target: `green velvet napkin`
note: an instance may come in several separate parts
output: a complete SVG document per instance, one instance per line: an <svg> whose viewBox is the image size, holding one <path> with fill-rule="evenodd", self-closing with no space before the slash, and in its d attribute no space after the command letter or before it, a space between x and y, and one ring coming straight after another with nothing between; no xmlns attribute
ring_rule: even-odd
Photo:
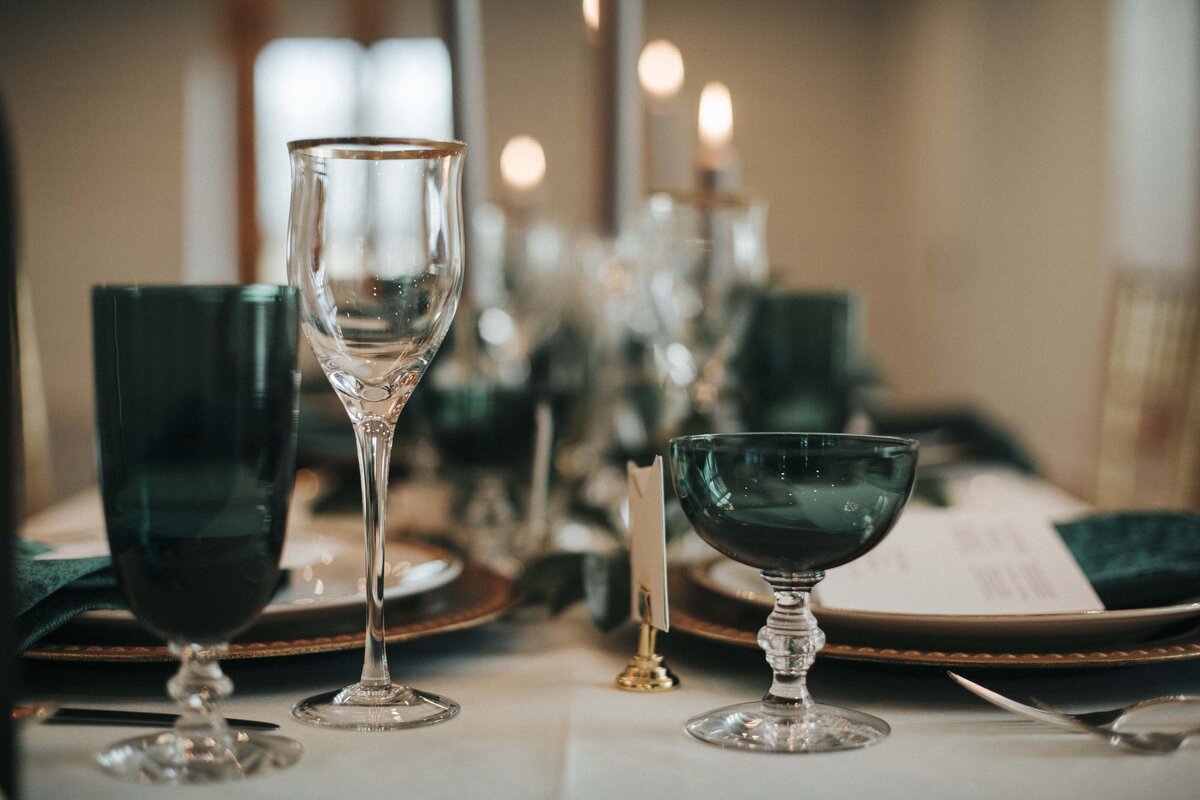
<svg viewBox="0 0 1200 800"><path fill-rule="evenodd" d="M16 602L16 638L21 652L78 614L93 609L127 608L116 581L110 558L106 556L85 558L36 560L35 556L53 549L43 544L18 539L14 551L13 573Z"/></svg>
<svg viewBox="0 0 1200 800"><path fill-rule="evenodd" d="M1055 525L1059 532L1107 609L1145 608L1180 603L1200 598L1200 514L1165 511L1161 512L1125 512L1099 515Z"/></svg>

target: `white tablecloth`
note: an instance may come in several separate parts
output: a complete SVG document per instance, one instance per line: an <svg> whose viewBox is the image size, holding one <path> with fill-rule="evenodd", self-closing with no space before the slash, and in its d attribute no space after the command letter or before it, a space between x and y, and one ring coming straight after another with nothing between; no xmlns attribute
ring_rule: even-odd
<svg viewBox="0 0 1200 800"><path fill-rule="evenodd" d="M691 739L681 727L696 712L761 695L770 680L765 662L753 651L708 644L679 634L662 636L662 650L683 681L682 689L653 696L617 691L612 682L634 648L634 630L599 635L579 607L559 619L511 619L482 628L390 648L393 675L458 700L464 709L457 718L429 728L387 733L346 733L312 728L289 718L289 706L301 696L347 682L357 676L359 653L228 663L238 691L224 707L228 715L274 721L306 747L298 766L232 787L201 789L137 789L108 778L92 762L102 745L139 731L104 727L32 726L23 731L22 763L27 797L49 799L202 796L261 798L476 797L500 798L717 797L925 798L1108 797L1196 798L1200 792L1200 746L1165 757L1143 756L1112 750L1099 739L1063 732L1007 715L963 692L936 669L890 668L819 660L812 677L813 692L823 701L851 705L885 718L893 734L875 748L835 754L782 756L724 751ZM1200 670L1193 662L1123 669L970 674L999 689L1079 708L1175 692L1200 692ZM162 664L139 667L38 663L28 665L32 692L69 704L170 710L162 688L170 670Z"/></svg>
<svg viewBox="0 0 1200 800"><path fill-rule="evenodd" d="M145 731L104 727L32 726L23 730L21 759L26 797L58 800L145 797L346 798L648 798L799 797L828 798L1200 798L1200 742L1171 756L1143 756L1114 750L1100 740L1054 729L1000 712L953 685L941 670L818 660L811 681L816 698L878 714L892 725L892 735L876 747L843 753L785 756L725 751L689 738L681 726L694 713L761 696L771 679L761 653L673 634L660 637L660 648L684 684L678 691L649 696L622 692L612 682L635 648L636 632L632 627L607 635L597 633L581 606L554 620L528 612L496 624L388 648L394 677L461 702L461 715L431 728L385 733L350 733L316 729L290 719L289 708L299 698L354 681L362 664L356 652L226 663L237 692L222 708L230 716L274 721L306 747L303 759L293 768L231 787L138 789L109 778L94 765L93 754L112 741ZM1200 691L1200 661L1123 668L963 672L1000 691L1017 696L1034 695L1067 709L1099 708L1160 695ZM27 661L27 695L64 704L170 711L163 684L172 671L168 665L95 665ZM1052 516L1066 516L1086 508L1073 498L1028 478L965 475L953 486L956 504L1007 506L1034 503ZM81 496L32 521L42 533L77 530L82 519L98 517L95 494Z"/></svg>

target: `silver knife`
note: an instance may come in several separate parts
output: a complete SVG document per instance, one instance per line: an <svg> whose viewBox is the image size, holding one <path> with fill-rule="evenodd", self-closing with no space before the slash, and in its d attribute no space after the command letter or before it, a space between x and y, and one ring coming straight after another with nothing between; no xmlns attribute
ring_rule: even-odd
<svg viewBox="0 0 1200 800"><path fill-rule="evenodd" d="M70 707L57 707L47 713L36 714L22 713L22 708L14 709L13 716L17 718L38 716L43 724L80 725L102 725L164 728L173 726L178 718L177 714L118 710L74 708ZM232 728L248 730L277 730L280 726L274 723L261 721L227 718L226 722Z"/></svg>

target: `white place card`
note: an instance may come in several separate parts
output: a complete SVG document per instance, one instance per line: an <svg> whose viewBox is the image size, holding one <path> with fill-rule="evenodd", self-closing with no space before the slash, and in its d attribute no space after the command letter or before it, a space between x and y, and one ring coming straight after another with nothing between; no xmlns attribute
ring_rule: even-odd
<svg viewBox="0 0 1200 800"><path fill-rule="evenodd" d="M920 614L1015 614L1060 613L1103 610L1103 604L1050 521L1039 515L968 509L933 509L909 508L885 540L864 557L830 571L813 593L821 605L865 611Z"/></svg>
<svg viewBox="0 0 1200 800"><path fill-rule="evenodd" d="M650 467L639 468L632 462L628 462L629 522L631 566L631 604L634 616L640 619L640 594L644 589L649 595L649 619L642 619L663 632L669 631L669 618L667 588L667 570L662 458L658 455Z"/></svg>

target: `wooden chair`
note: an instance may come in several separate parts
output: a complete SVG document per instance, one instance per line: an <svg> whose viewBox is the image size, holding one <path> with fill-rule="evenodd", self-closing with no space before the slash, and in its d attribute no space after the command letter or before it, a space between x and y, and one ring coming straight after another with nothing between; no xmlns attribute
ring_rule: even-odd
<svg viewBox="0 0 1200 800"><path fill-rule="evenodd" d="M1194 377L1190 390L1190 396L1180 443L1173 495L1182 507L1200 511L1200 366L1196 366L1196 362L1200 362L1200 356L1196 356L1193 366Z"/></svg>
<svg viewBox="0 0 1200 800"><path fill-rule="evenodd" d="M34 322L32 297L28 277L20 262L18 231L20 215L16 178L17 171L11 131L6 119L0 118L0 178L3 183L0 216L0 245L13 289L5 289L15 320L12 339L17 377L11 390L17 393L10 399L17 428L15 441L17 450L16 470L19 516L24 517L51 504L55 494L47 402Z"/></svg>
<svg viewBox="0 0 1200 800"><path fill-rule="evenodd" d="M16 616L16 602L11 578L13 543L18 523L17 447L19 442L17 393L18 389L16 302L15 183L12 176L4 102L0 96L0 618L5 622L0 627L0 796L15 796L17 780L16 733L11 717L11 709L17 695L19 674L15 649L14 626L8 622Z"/></svg>
<svg viewBox="0 0 1200 800"><path fill-rule="evenodd" d="M37 343L32 300L27 273L18 265L16 279L19 355L24 482L23 489L23 510L26 517L48 506L55 500L55 486L49 414L41 361Z"/></svg>
<svg viewBox="0 0 1200 800"><path fill-rule="evenodd" d="M1126 273L1118 277L1114 290L1104 391L1102 399L1096 503L1105 508L1197 508L1200 479L1197 455L1200 450L1200 374L1200 294L1195 283L1148 273Z"/></svg>

